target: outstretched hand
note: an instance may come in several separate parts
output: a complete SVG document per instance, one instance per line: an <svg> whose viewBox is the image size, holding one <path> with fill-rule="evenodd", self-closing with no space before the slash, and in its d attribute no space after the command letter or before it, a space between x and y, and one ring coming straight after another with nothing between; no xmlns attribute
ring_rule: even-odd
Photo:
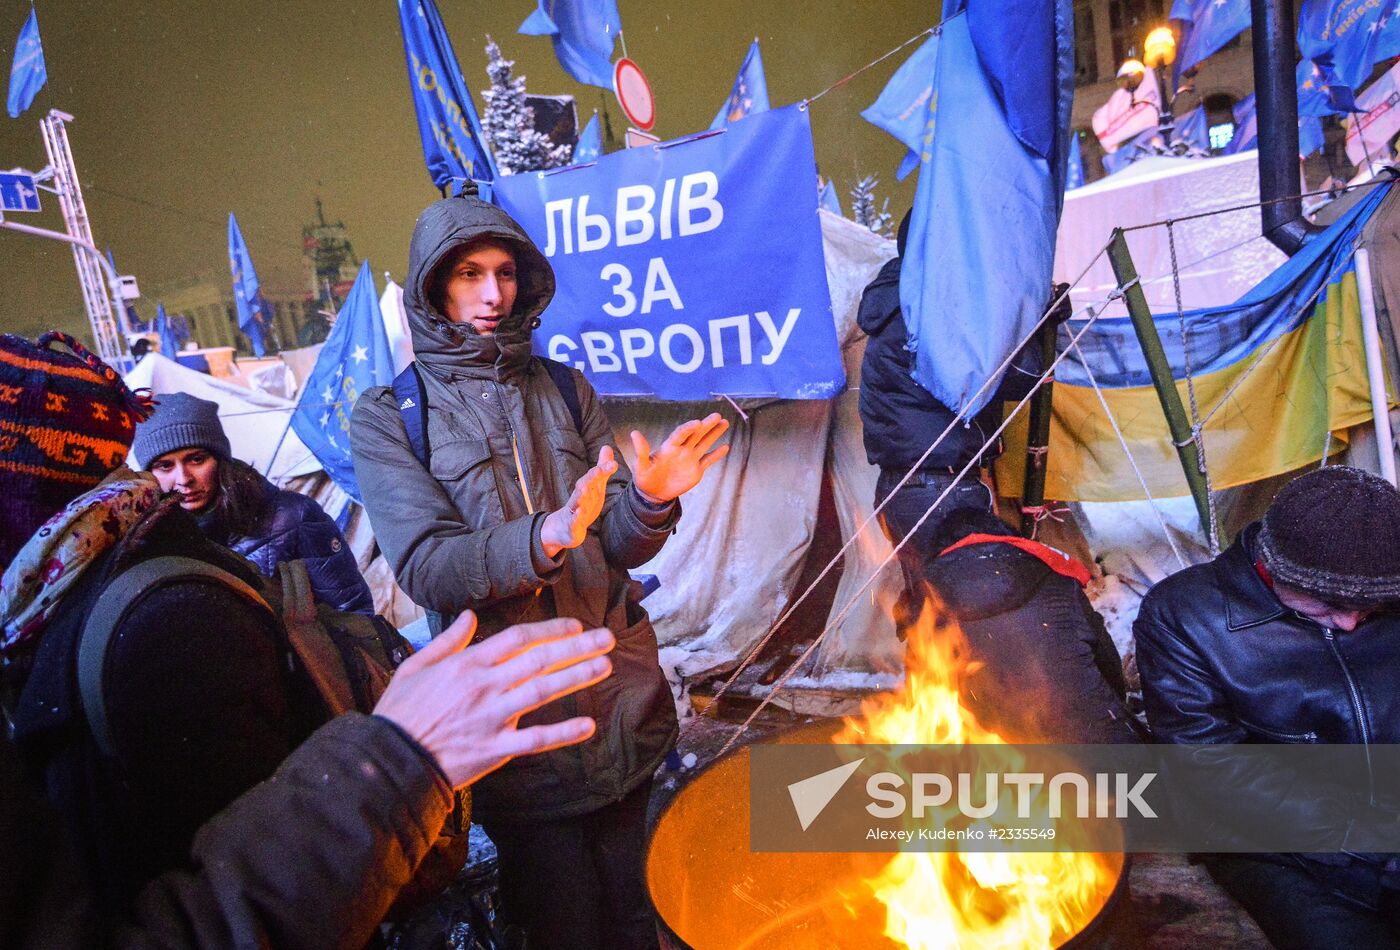
<svg viewBox="0 0 1400 950"><path fill-rule="evenodd" d="M691 420L678 426L654 454L647 440L639 431L632 431L631 440L637 456L633 484L645 498L658 504L672 501L698 484L707 469L726 455L729 449L728 444L710 451L730 425L719 413L713 413L702 420Z"/></svg>
<svg viewBox="0 0 1400 950"><path fill-rule="evenodd" d="M541 542L546 557L554 558L561 550L574 548L582 544L588 529L598 517L605 501L608 480L618 467L612 446L605 446L599 452L598 463L578 480L570 497L563 507L547 516L541 528Z"/></svg>
<svg viewBox="0 0 1400 950"><path fill-rule="evenodd" d="M596 731L594 719L582 717L519 729L516 724L523 714L602 680L611 672L611 661L604 656L616 643L608 629L582 630L581 622L568 618L512 626L473 646L468 646L476 629L476 616L467 610L448 628L398 668L373 712L397 724L434 757L454 788L465 787L517 756L533 754L584 741Z"/></svg>

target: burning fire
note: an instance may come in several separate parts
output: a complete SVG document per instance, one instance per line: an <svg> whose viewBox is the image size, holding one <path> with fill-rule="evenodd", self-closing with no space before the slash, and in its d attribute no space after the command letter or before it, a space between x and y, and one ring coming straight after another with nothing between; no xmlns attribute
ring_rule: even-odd
<svg viewBox="0 0 1400 950"><path fill-rule="evenodd" d="M1027 950L1060 946L1092 920L1110 895L1122 869L1123 855L1068 851L1014 852L1015 841L1003 842L1004 852L979 850L998 846L996 841L980 841L975 852L897 853L878 873L863 880L864 894L846 894L846 904L852 912L872 895L886 908L885 936L913 950L940 948ZM942 608L929 600L909 635L905 684L899 691L873 697L832 741L857 744L1005 745L1007 740L982 726L960 701L959 682L969 667L963 634ZM1073 819L1050 819L1044 798L1037 800L1031 826L1055 829L1059 843L1079 841ZM969 825L951 804L918 821L921 826ZM991 830L985 819L972 824ZM1013 809L999 808L998 814L1014 814Z"/></svg>

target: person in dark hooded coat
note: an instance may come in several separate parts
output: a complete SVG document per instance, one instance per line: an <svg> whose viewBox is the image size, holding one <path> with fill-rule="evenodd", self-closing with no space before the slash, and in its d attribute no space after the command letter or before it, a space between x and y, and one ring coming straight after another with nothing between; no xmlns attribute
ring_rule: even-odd
<svg viewBox="0 0 1400 950"><path fill-rule="evenodd" d="M906 588L905 602L916 600L929 563L937 554L931 540L942 514L961 507L993 512L996 505L990 489L979 478L980 468L988 466L1004 451L1000 438L984 450L983 445L1002 423L1003 402L1020 400L1030 392L1043 370L1038 345L1023 346L1004 376L995 395L979 413L958 423L926 458L920 458L956 418L957 412L939 401L913 378L914 361L899 300L900 277L911 215L906 213L897 233L898 256L885 263L874 280L864 289L856 322L867 335L860 380L859 407L868 462L880 468L874 505L886 504L879 517L883 529L893 544L903 540L944 491L956 483L933 517L928 518L898 554ZM1064 297L1050 318L1060 324L1071 315L1067 297L1057 288L1051 298ZM975 458L977 465L959 480L958 473ZM917 466L906 482L896 493L896 485Z"/></svg>
<svg viewBox="0 0 1400 950"><path fill-rule="evenodd" d="M718 414L683 424L654 452L639 432L631 435L639 466L633 475L618 452L599 399L581 373L570 369L582 421L577 425L562 391L531 347L531 336L555 291L553 271L545 257L510 216L470 194L436 202L421 214L412 238L404 301L416 356L417 395L400 402L388 386L367 390L355 404L350 433L356 475L376 537L404 591L427 611L434 633L466 608L478 613L481 637L521 621L567 616L614 631L613 676L567 700L546 705L521 723L550 722L584 713L597 721L597 736L580 746L509 764L473 788L474 813L499 847L503 920L538 948L626 948L655 946L656 933L643 882L645 810L653 773L675 743L678 727L671 692L658 663L656 636L627 571L655 557L681 516L677 500L727 451L714 447L728 425ZM403 413L425 419L426 465L416 456Z"/></svg>

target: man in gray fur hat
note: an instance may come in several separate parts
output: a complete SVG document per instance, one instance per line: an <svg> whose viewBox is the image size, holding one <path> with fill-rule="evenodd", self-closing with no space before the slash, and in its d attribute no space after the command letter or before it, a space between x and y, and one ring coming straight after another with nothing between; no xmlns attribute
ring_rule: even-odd
<svg viewBox="0 0 1400 950"><path fill-rule="evenodd" d="M1194 745L1241 743L1309 743L1400 744L1400 615L1392 610L1400 600L1400 492L1383 479L1357 468L1335 466L1309 472L1284 487L1260 522L1248 526L1230 548L1211 562L1190 567L1159 583L1144 599L1134 629L1148 721L1158 742ZM1331 854L1221 854L1205 859L1210 874L1252 915L1276 947L1400 947L1400 855L1339 853ZM1268 819L1290 827L1306 826L1316 805L1307 794L1296 793L1265 800L1242 796L1240 809L1271 809ZM1356 809L1391 809L1384 789L1341 788ZM1231 815L1201 815L1229 832Z"/></svg>

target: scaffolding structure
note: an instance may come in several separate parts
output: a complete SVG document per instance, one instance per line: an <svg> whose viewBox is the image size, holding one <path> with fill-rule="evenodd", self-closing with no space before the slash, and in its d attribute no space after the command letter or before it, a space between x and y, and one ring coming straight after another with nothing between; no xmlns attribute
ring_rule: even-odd
<svg viewBox="0 0 1400 950"><path fill-rule="evenodd" d="M108 259L96 249L65 126L73 117L58 110L51 110L39 124L50 166L32 176L39 187L57 196L65 224L65 232L59 232L7 220L0 213L0 228L67 243L71 246L97 355L110 365L123 372L131 367L127 336L133 331L126 319L124 283Z"/></svg>

